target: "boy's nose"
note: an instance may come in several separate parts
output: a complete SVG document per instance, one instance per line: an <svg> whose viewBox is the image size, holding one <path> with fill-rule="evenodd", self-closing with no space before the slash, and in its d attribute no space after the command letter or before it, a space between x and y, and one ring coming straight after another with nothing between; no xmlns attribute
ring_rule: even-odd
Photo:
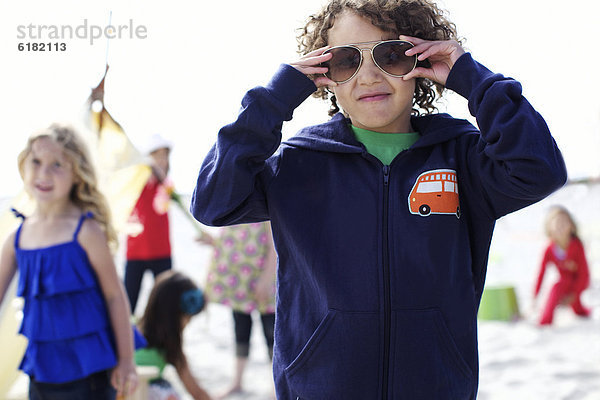
<svg viewBox="0 0 600 400"><path fill-rule="evenodd" d="M363 51L363 61L361 66L357 74L357 78L359 83L366 84L370 84L375 83L381 81L382 77L382 72L376 64L375 64L370 52L368 51Z"/></svg>

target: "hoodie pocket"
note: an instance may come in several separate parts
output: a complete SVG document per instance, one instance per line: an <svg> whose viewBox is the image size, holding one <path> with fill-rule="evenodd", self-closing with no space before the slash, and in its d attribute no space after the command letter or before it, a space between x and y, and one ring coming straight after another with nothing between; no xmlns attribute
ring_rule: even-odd
<svg viewBox="0 0 600 400"><path fill-rule="evenodd" d="M460 353L444 321L441 311L437 309L425 310L403 310L394 312L393 321L391 357L392 374L391 379L393 399L408 399L412 400L423 399L450 399L454 400L471 399L474 395L475 381L472 371Z"/></svg>
<svg viewBox="0 0 600 400"><path fill-rule="evenodd" d="M329 310L298 355L285 370L289 386L297 398L302 399L376 399L378 395L378 386L380 374L379 318L377 313L357 313Z"/></svg>

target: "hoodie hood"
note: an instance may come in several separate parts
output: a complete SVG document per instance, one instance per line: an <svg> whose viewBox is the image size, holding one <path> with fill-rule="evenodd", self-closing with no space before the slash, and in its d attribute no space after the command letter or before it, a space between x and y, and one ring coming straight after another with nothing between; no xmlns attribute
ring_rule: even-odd
<svg viewBox="0 0 600 400"><path fill-rule="evenodd" d="M306 127L288 140L284 144L293 147L305 148L314 150L341 153L363 153L363 147L356 139L349 126L351 120L339 112L329 121L324 124ZM411 117L411 124L421 136L413 146L415 148L431 146L448 141L469 133L479 134L478 130L466 120L456 119L445 113Z"/></svg>

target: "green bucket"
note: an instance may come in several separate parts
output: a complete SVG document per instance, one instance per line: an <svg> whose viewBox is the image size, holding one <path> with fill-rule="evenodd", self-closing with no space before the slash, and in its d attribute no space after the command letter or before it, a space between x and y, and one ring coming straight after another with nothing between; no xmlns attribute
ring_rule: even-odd
<svg viewBox="0 0 600 400"><path fill-rule="evenodd" d="M478 313L478 319L483 320L513 321L519 319L519 309L514 287L510 286L492 286L484 289Z"/></svg>

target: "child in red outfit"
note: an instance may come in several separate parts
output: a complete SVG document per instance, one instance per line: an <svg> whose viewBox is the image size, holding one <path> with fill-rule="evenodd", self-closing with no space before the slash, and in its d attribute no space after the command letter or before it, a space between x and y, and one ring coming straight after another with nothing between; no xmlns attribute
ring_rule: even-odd
<svg viewBox="0 0 600 400"><path fill-rule="evenodd" d="M546 250L543 258L534 294L535 298L538 295L548 263L553 263L557 268L560 276L559 281L555 283L550 292L540 320L540 325L548 325L552 323L555 308L560 304L568 304L578 316L590 316L590 310L582 305L580 297L582 292L589 286L589 270L582 243L577 235L577 229L573 219L569 212L564 207L554 207L549 213L546 219L546 232L551 241Z"/></svg>
<svg viewBox="0 0 600 400"><path fill-rule="evenodd" d="M172 188L172 184L168 178L171 143L156 133L150 139L145 149L151 160L152 174L141 193L130 218L130 222L140 225L141 231L128 235L127 240L126 262L124 282L131 307L132 315L135 311L144 273L149 270L153 273L154 277L163 272L172 268L168 207Z"/></svg>

